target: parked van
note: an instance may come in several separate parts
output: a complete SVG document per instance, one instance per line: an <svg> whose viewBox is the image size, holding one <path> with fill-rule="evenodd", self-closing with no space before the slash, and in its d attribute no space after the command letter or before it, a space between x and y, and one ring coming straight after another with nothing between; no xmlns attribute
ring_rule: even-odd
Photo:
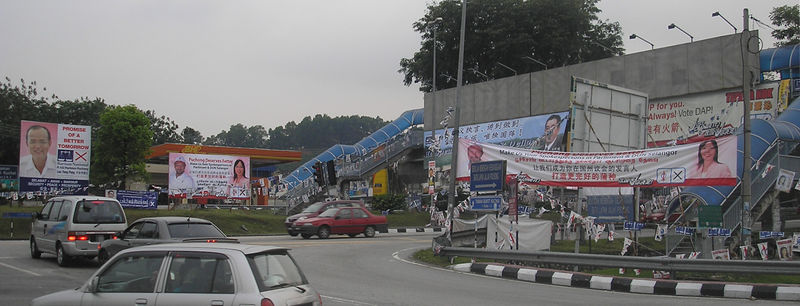
<svg viewBox="0 0 800 306"><path fill-rule="evenodd" d="M56 255L58 265L63 266L68 265L72 258L78 257L93 258L98 255L99 246L102 241L114 238L115 233L123 231L127 226L126 218L123 208L117 200L112 198L92 196L64 196L50 199L40 213L34 213L31 229L30 250L32 258L39 258L43 252Z"/></svg>

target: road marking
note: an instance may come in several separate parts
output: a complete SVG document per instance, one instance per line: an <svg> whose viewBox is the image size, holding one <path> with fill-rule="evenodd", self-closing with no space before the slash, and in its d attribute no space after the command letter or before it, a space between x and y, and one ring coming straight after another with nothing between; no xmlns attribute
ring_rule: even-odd
<svg viewBox="0 0 800 306"><path fill-rule="evenodd" d="M377 304L364 303L362 302L346 299L335 297L323 295L321 296L325 298L333 300L334 301L344 303L351 305L363 305L376 306Z"/></svg>
<svg viewBox="0 0 800 306"><path fill-rule="evenodd" d="M23 272L28 273L35 276L41 276L40 274L27 270L16 267L0 262L0 265L16 270Z"/></svg>

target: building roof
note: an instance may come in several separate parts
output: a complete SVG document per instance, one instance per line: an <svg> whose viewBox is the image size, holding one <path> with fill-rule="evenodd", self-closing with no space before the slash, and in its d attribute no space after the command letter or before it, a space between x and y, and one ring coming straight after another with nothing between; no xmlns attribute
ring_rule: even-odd
<svg viewBox="0 0 800 306"><path fill-rule="evenodd" d="M231 147L187 144L180 144L169 143L158 145L151 147L151 153L146 158L152 161L167 163L170 153L210 154L219 155L245 156L250 157L252 167L258 167L283 163L301 161L301 152L293 150L276 150L252 148Z"/></svg>

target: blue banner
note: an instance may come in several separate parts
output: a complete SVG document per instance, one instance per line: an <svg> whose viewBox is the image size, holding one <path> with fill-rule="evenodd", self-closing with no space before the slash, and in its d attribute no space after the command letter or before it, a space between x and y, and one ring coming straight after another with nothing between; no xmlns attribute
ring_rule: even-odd
<svg viewBox="0 0 800 306"><path fill-rule="evenodd" d="M695 228L687 227L682 227L680 226L675 228L675 232L679 234L688 235L692 235L694 234L696 230Z"/></svg>
<svg viewBox="0 0 800 306"><path fill-rule="evenodd" d="M634 200L632 193L631 195L605 195L587 196L587 212L588 216L596 217L595 223L609 223L627 221L633 221L633 216L634 208L633 204ZM623 213L623 205L625 208L625 213ZM624 203L620 206L620 200Z"/></svg>
<svg viewBox="0 0 800 306"><path fill-rule="evenodd" d="M710 228L708 231L708 236L712 237L715 236L722 236L727 237L731 236L732 232L732 230L731 229L719 228Z"/></svg>
<svg viewBox="0 0 800 306"><path fill-rule="evenodd" d="M53 192L57 192L62 195L87 195L88 180L59 179L47 178L38 178L20 177L20 182L19 187L21 192L44 192L48 193Z"/></svg>
<svg viewBox="0 0 800 306"><path fill-rule="evenodd" d="M624 230L640 231L644 226L644 223L634 222L630 221L626 221L625 223L624 221Z"/></svg>
<svg viewBox="0 0 800 306"><path fill-rule="evenodd" d="M778 232L764 231L760 231L759 234L760 239L779 238L785 237L784 236L785 232Z"/></svg>
<svg viewBox="0 0 800 306"><path fill-rule="evenodd" d="M126 208L153 209L157 209L158 192L142 191L118 190L116 192L116 197L122 206Z"/></svg>

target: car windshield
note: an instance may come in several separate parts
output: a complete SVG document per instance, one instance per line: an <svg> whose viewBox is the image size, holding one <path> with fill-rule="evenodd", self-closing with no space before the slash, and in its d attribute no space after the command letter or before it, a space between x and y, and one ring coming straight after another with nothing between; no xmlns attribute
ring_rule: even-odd
<svg viewBox="0 0 800 306"><path fill-rule="evenodd" d="M209 223L172 223L167 226L171 238L191 238L200 237L204 238L211 237L217 237L219 238L226 237L217 227Z"/></svg>
<svg viewBox="0 0 800 306"><path fill-rule="evenodd" d="M85 223L96 224L107 223L122 224L126 223L125 217L121 207L117 202L105 200L82 200L77 202L76 208L73 217L74 223Z"/></svg>
<svg viewBox="0 0 800 306"><path fill-rule="evenodd" d="M334 217L339 210L338 208L333 208L335 209L329 209L319 215L319 217L326 217L330 218Z"/></svg>
<svg viewBox="0 0 800 306"><path fill-rule="evenodd" d="M311 205L302 211L304 213L315 213L325 205L326 204L322 202L318 202Z"/></svg>
<svg viewBox="0 0 800 306"><path fill-rule="evenodd" d="M307 284L307 280L293 259L286 250L281 250L276 252L260 253L247 255L247 258L260 291L265 291L299 285Z"/></svg>

